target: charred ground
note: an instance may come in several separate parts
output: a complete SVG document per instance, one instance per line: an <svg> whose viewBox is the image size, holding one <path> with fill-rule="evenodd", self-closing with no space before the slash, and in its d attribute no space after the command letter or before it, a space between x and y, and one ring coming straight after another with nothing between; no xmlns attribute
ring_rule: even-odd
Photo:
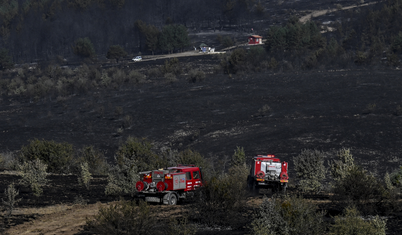
<svg viewBox="0 0 402 235"><path fill-rule="evenodd" d="M155 78L134 86L84 92L61 99L47 97L37 101L21 97L2 97L0 144L2 151L17 151L30 140L35 138L70 143L77 149L87 145L92 145L101 150L111 163L117 149L129 136L144 137L154 142L156 151L166 148L182 150L189 148L198 151L215 163L215 167L227 167L223 163L228 161L237 145L244 147L247 155L271 153L292 164L292 159L303 149L317 149L327 152L327 160L332 159L336 151L344 147L349 148L358 163L382 179L386 171L391 172L402 164L400 151L402 129L400 89L402 85L399 70L362 70L286 72L244 73L233 75L213 74L211 68L219 62L219 58L208 56L180 58L181 65L196 67L210 72L202 82L190 83L185 75L180 76L176 82L169 82L162 78ZM53 175L44 190L44 198L36 199L28 189L20 188L22 200L18 207L35 208L52 205L77 203L81 198L88 203L113 201L113 197L106 197L104 193L106 177L96 177L90 191L78 186L76 176L61 176ZM125 69L139 69L145 70L164 64L164 59L140 63L124 65ZM0 194L12 182L18 182L18 176L4 174L1 178ZM11 224L17 224L38 219L34 214L15 217ZM388 221L390 231L399 231L397 215ZM290 164L290 177L295 180L294 172ZM131 116L131 121L126 121L125 116Z"/></svg>

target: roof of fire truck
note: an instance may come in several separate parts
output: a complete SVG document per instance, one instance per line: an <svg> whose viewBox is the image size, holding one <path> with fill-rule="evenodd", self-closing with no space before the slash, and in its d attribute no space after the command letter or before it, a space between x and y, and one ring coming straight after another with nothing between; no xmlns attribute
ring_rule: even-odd
<svg viewBox="0 0 402 235"><path fill-rule="evenodd" d="M276 156L272 155L258 155L252 158L256 161L267 161L280 162L280 159L274 157Z"/></svg>
<svg viewBox="0 0 402 235"><path fill-rule="evenodd" d="M185 165L179 164L178 166L172 167L168 167L169 170L180 170L181 172L198 171L199 169L199 167L197 167L194 165L193 164L189 165Z"/></svg>

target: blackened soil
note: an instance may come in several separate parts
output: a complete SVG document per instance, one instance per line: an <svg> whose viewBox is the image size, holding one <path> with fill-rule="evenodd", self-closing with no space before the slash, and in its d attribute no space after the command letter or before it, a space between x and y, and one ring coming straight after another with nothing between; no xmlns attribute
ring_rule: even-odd
<svg viewBox="0 0 402 235"><path fill-rule="evenodd" d="M111 161L118 147L128 136L145 137L154 142L156 151L168 147L181 150L189 148L200 152L218 166L223 158L231 156L236 146L243 146L248 156L271 153L290 163L290 176L294 178L292 159L303 149L317 149L327 152L327 160L332 159L336 151L344 147L350 148L358 163L382 179L386 171L391 172L402 164L401 154L402 134L402 87L401 72L397 70L380 71L360 70L296 73L245 73L231 76L208 74L204 82L190 83L184 75L177 82L169 83L161 79L154 79L144 84L116 89L93 91L57 99L49 97L36 102L23 98L2 98L0 109L0 152L17 151L31 139L36 138L72 143L76 149L88 144L102 150ZM80 195L90 202L112 200L104 196L105 178L96 178L90 191L78 187L76 177L52 175L42 198L36 199L28 190L20 189L23 199L21 206L41 206L72 202ZM219 61L210 56L209 64L196 57L186 60L201 69L215 65ZM10 181L18 180L16 176L1 175L1 194ZM393 219L388 223L398 229L400 219ZM149 67L156 66L158 62L150 62Z"/></svg>
<svg viewBox="0 0 402 235"><path fill-rule="evenodd" d="M402 84L400 71L354 71L311 72L310 73L248 74L236 75L231 78L226 75L208 75L204 81L197 83L189 83L184 76L177 82L151 81L150 83L116 90L98 91L80 95L71 96L62 101L48 100L33 103L26 100L3 99L0 114L1 119L0 146L1 151L17 150L34 138L52 140L71 143L78 149L85 145L93 145L102 150L110 160L118 147L129 136L145 137L155 142L156 148L170 147L180 149L190 148L198 151L207 157L217 160L225 156L231 156L236 146L243 146L248 156L264 153L272 153L289 162L303 149L309 148L327 151L330 159L332 153L344 147L351 149L358 162L371 171L384 173L395 169L401 162L402 110L401 90Z"/></svg>

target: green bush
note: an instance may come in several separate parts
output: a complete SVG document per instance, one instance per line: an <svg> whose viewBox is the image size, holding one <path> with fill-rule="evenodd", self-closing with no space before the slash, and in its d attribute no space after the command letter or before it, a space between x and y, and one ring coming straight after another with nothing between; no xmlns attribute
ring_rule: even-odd
<svg viewBox="0 0 402 235"><path fill-rule="evenodd" d="M15 189L15 187L13 183L12 182L4 191L5 201L2 197L2 202L6 210L6 215L5 213L4 218L9 219L17 203L23 199L19 198L21 199L17 199L15 198L19 195L19 191Z"/></svg>
<svg viewBox="0 0 402 235"><path fill-rule="evenodd" d="M250 66L259 67L262 61L263 62L266 58L266 50L261 46L254 46L252 47L251 47L247 54L247 62Z"/></svg>
<svg viewBox="0 0 402 235"><path fill-rule="evenodd" d="M381 207L385 201L383 201L386 191L382 183L377 180L377 177L367 173L366 171L355 165L342 179L336 181L333 190L334 194L333 199L341 203L345 206L356 206L359 211L366 213L372 213L377 211L381 209Z"/></svg>
<svg viewBox="0 0 402 235"><path fill-rule="evenodd" d="M255 213L253 217L254 218L251 224L250 229L252 235L289 235L289 230L287 222L282 218L278 204L275 199L269 199L266 197L264 197L263 201L259 208Z"/></svg>
<svg viewBox="0 0 402 235"><path fill-rule="evenodd" d="M222 64L225 72L229 74L236 74L238 71L243 70L246 66L247 53L245 49L241 48L238 48L231 52L231 54L224 60Z"/></svg>
<svg viewBox="0 0 402 235"><path fill-rule="evenodd" d="M19 159L18 154L14 154L13 152L2 152L4 153L0 153L0 169L9 169L13 170L17 169L17 167L19 163Z"/></svg>
<svg viewBox="0 0 402 235"><path fill-rule="evenodd" d="M167 160L171 165L186 164L193 164L198 167L200 167L204 170L208 170L212 167L211 166L207 160L198 152L190 149L186 149L186 150L178 152L173 150L168 150L167 155L169 156L164 156L168 158Z"/></svg>
<svg viewBox="0 0 402 235"><path fill-rule="evenodd" d="M308 191L317 192L321 191L322 187L322 182L325 178L325 174L326 170L324 166L324 153L322 151L306 149L301 151L301 152L298 156L293 158L294 166L296 173L296 175L299 180L299 186L304 192Z"/></svg>
<svg viewBox="0 0 402 235"><path fill-rule="evenodd" d="M173 58L169 60L165 60L164 66L161 67L161 70L162 74L172 73L172 74L176 75L176 76L181 74L182 72L182 66L177 58Z"/></svg>
<svg viewBox="0 0 402 235"><path fill-rule="evenodd" d="M46 176L47 178L47 165L43 163L40 159L34 159L36 160L22 162L22 164L18 166L19 173L22 178L20 181L21 183L22 184L31 188L35 196L39 197L43 192L42 187L46 185L47 181Z"/></svg>
<svg viewBox="0 0 402 235"><path fill-rule="evenodd" d="M245 165L246 161L246 157L245 152L243 147L241 147L237 146L232 157L231 164L231 166L238 166Z"/></svg>
<svg viewBox="0 0 402 235"><path fill-rule="evenodd" d="M97 150L92 146L84 146L80 151L80 157L79 162L82 163L86 162L88 164L88 168L90 173L96 175L106 175L108 171L108 165L106 159L102 153L98 150Z"/></svg>
<svg viewBox="0 0 402 235"><path fill-rule="evenodd" d="M12 59L10 55L8 50L4 48L1 48L0 51L0 70L4 70L12 68L14 65L12 61Z"/></svg>
<svg viewBox="0 0 402 235"><path fill-rule="evenodd" d="M350 234L359 235L386 235L386 220L382 220L377 215L374 219L368 220L364 220L360 215L357 209L353 207L349 207L344 210L344 216L335 216L335 223L330 227L329 232L330 235Z"/></svg>
<svg viewBox="0 0 402 235"><path fill-rule="evenodd" d="M108 184L106 185L105 192L106 195L123 195L128 194L132 196L136 193L136 182L140 179L138 173L138 160L132 159L122 156L119 160L119 164L110 167L107 180Z"/></svg>
<svg viewBox="0 0 402 235"><path fill-rule="evenodd" d="M204 72L200 70L196 70L192 69L194 70L190 70L188 74L189 76L189 81L194 83L199 82L204 80L206 76Z"/></svg>
<svg viewBox="0 0 402 235"><path fill-rule="evenodd" d="M337 180L341 180L346 177L350 170L354 168L354 159L351 153L350 154L350 149L346 149L344 148L339 151L336 153L338 160L333 160L335 161L330 162L329 166L332 177L337 181Z"/></svg>
<svg viewBox="0 0 402 235"><path fill-rule="evenodd" d="M89 163L85 162L83 164L82 162L80 166L81 170L80 174L78 178L79 185L84 186L89 190L90 182L92 178L92 176L90 172L89 173L88 164Z"/></svg>
<svg viewBox="0 0 402 235"><path fill-rule="evenodd" d="M231 167L228 172L222 175L216 175L208 178L204 187L200 190L198 198L194 206L195 208L193 218L203 223L210 225L219 225L230 226L233 228L237 228L246 224L247 220L244 216L243 211L247 194L246 188L247 184L247 177L249 173L249 168L244 164L239 164ZM233 157L233 161L237 161L237 155Z"/></svg>
<svg viewBox="0 0 402 235"><path fill-rule="evenodd" d="M125 57L127 56L127 52L119 45L114 45L110 46L106 56L109 59L116 59L116 62L118 62L120 58Z"/></svg>
<svg viewBox="0 0 402 235"><path fill-rule="evenodd" d="M195 225L189 223L188 218L186 217L176 218L170 217L169 222L167 229L167 234L170 235L195 235L197 231L197 229Z"/></svg>
<svg viewBox="0 0 402 235"><path fill-rule="evenodd" d="M74 154L72 145L67 143L57 143L53 141L48 141L35 139L30 141L29 145L21 147L21 157L23 161L29 161L39 159L44 162L43 163L47 165L49 172L58 173L65 173L70 171L70 167L72 162L72 158Z"/></svg>
<svg viewBox="0 0 402 235"><path fill-rule="evenodd" d="M275 234L288 235L297 234L299 235L324 234L325 228L323 221L323 211L317 211L316 205L307 200L293 196L285 199L269 199L265 197L259 209L255 213L250 227L251 229L252 235L277 235Z"/></svg>
<svg viewBox="0 0 402 235"><path fill-rule="evenodd" d="M399 168L399 169L395 171L390 174L390 180L393 186L400 188L402 187L402 167Z"/></svg>
<svg viewBox="0 0 402 235"><path fill-rule="evenodd" d="M118 165L122 164L123 158L127 158L131 160L136 160L138 164L138 171L143 171L156 169L164 166L163 162L164 163L160 157L154 153L152 149L153 147L152 143L145 139L146 138L141 139L132 137L128 137L125 143L121 145L116 153L115 159Z"/></svg>
<svg viewBox="0 0 402 235"><path fill-rule="evenodd" d="M151 230L157 231L156 228L158 224L156 218L151 211L151 208L145 203L147 202L140 201L138 206L134 201L120 201L116 203L109 206L100 208L98 213L95 215L93 220L87 220L86 224L88 229L92 232L96 234L102 235L119 234L124 234L149 235Z"/></svg>
<svg viewBox="0 0 402 235"><path fill-rule="evenodd" d="M148 77L153 78L160 77L162 76L162 72L161 69L156 68L152 68L148 70L147 73Z"/></svg>
<svg viewBox="0 0 402 235"><path fill-rule="evenodd" d="M128 78L130 83L134 83L134 84L143 82L145 80L145 76L138 71L137 70L133 70L129 72ZM157 69L156 69L156 70L160 71Z"/></svg>
<svg viewBox="0 0 402 235"><path fill-rule="evenodd" d="M218 34L217 39L222 46L227 47L229 47L234 46L234 43L231 37L229 36L223 36L219 35Z"/></svg>
<svg viewBox="0 0 402 235"><path fill-rule="evenodd" d="M124 71L120 69L116 68L115 67L112 71L112 81L116 84L120 85L124 83L126 81L127 77Z"/></svg>
<svg viewBox="0 0 402 235"><path fill-rule="evenodd" d="M88 37L84 37L86 38L80 38L77 40L75 42L73 49L74 54L79 55L77 56L85 57L87 58L92 57L95 55L95 51L94 47L92 43Z"/></svg>

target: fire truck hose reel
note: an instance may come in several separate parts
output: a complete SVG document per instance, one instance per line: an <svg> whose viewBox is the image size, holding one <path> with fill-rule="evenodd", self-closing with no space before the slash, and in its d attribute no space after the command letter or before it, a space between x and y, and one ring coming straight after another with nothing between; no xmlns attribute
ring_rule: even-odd
<svg viewBox="0 0 402 235"><path fill-rule="evenodd" d="M136 184L136 187L137 191L141 192L142 191L147 189L148 188L148 184L147 183L142 181L138 181Z"/></svg>
<svg viewBox="0 0 402 235"><path fill-rule="evenodd" d="M167 183L161 181L159 182L158 182L156 187L159 192L161 192L167 189L168 187Z"/></svg>
<svg viewBox="0 0 402 235"><path fill-rule="evenodd" d="M263 171L258 171L260 172L257 172L256 176L258 176L256 177L261 179L265 177L265 173Z"/></svg>

